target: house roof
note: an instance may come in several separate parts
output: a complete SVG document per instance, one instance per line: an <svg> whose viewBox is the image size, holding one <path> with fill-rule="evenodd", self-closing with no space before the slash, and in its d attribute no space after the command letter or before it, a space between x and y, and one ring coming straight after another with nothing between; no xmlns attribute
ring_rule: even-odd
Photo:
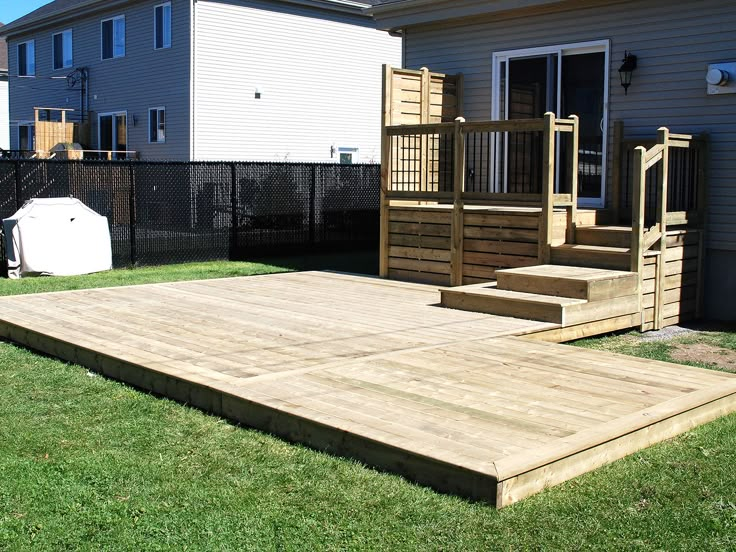
<svg viewBox="0 0 736 552"><path fill-rule="evenodd" d="M559 9L565 6L572 7L592 3L587 1L555 0L379 0L366 10L376 20L378 28L386 30L406 28L413 25L442 22L451 20L468 19L476 18L480 16L496 16L501 14L530 12ZM617 2L622 0L612 0Z"/></svg>
<svg viewBox="0 0 736 552"><path fill-rule="evenodd" d="M8 36L29 30L52 22L56 24L71 17L97 9L107 9L128 4L136 0L53 0L53 1L11 22L0 29L0 35ZM284 2L313 6L335 11L351 12L357 14L362 14L363 10L378 4L381 0L278 0Z"/></svg>

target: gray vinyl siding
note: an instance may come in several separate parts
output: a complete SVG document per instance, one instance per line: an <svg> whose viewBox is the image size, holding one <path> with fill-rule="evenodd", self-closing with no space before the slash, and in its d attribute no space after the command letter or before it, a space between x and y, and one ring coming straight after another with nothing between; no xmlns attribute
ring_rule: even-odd
<svg viewBox="0 0 736 552"><path fill-rule="evenodd" d="M695 133L708 132L711 140L711 155L709 176L709 210L708 245L714 249L736 251L736 95L707 96L704 78L708 62L736 61L736 3L711 0L696 2L653 0L601 6L543 15L499 19L480 23L448 24L441 26L409 27L405 36L405 66L412 69L426 66L432 70L465 74L465 116L471 119L490 119L492 54L499 51L598 40L610 40L611 50L609 113L609 130L616 119L625 121L627 135L653 137L658 126L667 126L674 132ZM617 71L626 50L638 55L638 63L628 95L624 96Z"/></svg>
<svg viewBox="0 0 736 552"><path fill-rule="evenodd" d="M279 161L336 161L337 153L331 154L331 147L359 148L360 162L378 162L380 158L381 92L382 64L400 65L401 61L401 40L376 29L368 18L290 4L255 0L200 1L195 4L194 124L193 158L204 160L231 159ZM255 99L256 89L261 90L261 99Z"/></svg>
<svg viewBox="0 0 736 552"><path fill-rule="evenodd" d="M147 0L114 10L99 12L92 16L36 31L29 34L9 37L9 52L11 139L13 147L17 147L18 134L14 122L33 120L33 107L71 107L78 111L70 117L79 118L79 91L67 89L66 80L52 77L65 77L72 69L52 70L52 34L70 28L73 32L73 67L88 67L91 132L91 144L84 144L93 149L98 149L97 115L104 112L128 111L128 149L138 151L143 159L188 159L190 146L190 82L189 73L190 51L190 15L189 0L172 0L172 48L153 50L154 6L161 4L162 0ZM118 15L125 15L125 57L101 60L101 20ZM35 39L36 73L35 78L18 78L17 43ZM166 143L148 144L148 108L166 107Z"/></svg>

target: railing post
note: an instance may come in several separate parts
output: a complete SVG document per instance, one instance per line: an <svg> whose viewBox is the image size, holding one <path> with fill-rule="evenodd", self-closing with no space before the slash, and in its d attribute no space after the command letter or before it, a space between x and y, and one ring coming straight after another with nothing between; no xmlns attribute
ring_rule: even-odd
<svg viewBox="0 0 736 552"><path fill-rule="evenodd" d="M230 207L231 211L230 232L230 239L229 256L231 261L237 257L238 247L238 233L239 229L238 212L238 196L237 167L236 163L232 162L229 164L230 172Z"/></svg>
<svg viewBox="0 0 736 552"><path fill-rule="evenodd" d="M420 96L420 124L428 124L430 121L430 104L431 100L430 89L431 76L427 67L421 67ZM420 139L419 168L419 187L420 191L426 191L429 189L428 178L428 146L429 142L427 134L421 134Z"/></svg>
<svg viewBox="0 0 736 552"><path fill-rule="evenodd" d="M657 206L657 217L661 234L660 243L660 253L657 265L655 302L655 312L654 325L655 329L661 329L664 325L664 298L665 290L667 237L668 172L669 166L669 130L664 127L658 128L657 143L663 145L662 157L661 161L662 165L660 173L660 179L658 183L659 191L659 200Z"/></svg>
<svg viewBox="0 0 736 552"><path fill-rule="evenodd" d="M573 122L573 130L571 140L569 158L570 156L571 188L571 203L566 235L566 243L575 243L575 239L577 224L578 185L579 171L579 118L576 114L569 117Z"/></svg>
<svg viewBox="0 0 736 552"><path fill-rule="evenodd" d="M553 209L554 193L555 167L555 113L547 112L544 116L543 145L542 195L542 210L539 227L538 264L546 264L550 263L553 228L554 207Z"/></svg>
<svg viewBox="0 0 736 552"><path fill-rule="evenodd" d="M385 278L389 276L389 232L390 228L389 219L389 204L388 193L391 188L391 139L387 133L387 127L391 125L391 109L393 80L392 76L393 70L389 65L383 64L382 128L381 139L381 164L379 206L380 225L379 248L379 276Z"/></svg>
<svg viewBox="0 0 736 552"><path fill-rule="evenodd" d="M130 260L131 266L136 266L137 262L136 226L137 222L136 209L136 191L135 170L133 161L129 161L129 217L130 239Z"/></svg>
<svg viewBox="0 0 736 552"><path fill-rule="evenodd" d="M463 195L465 184L466 162L465 139L462 127L466 120L462 117L457 117L455 121L454 140L454 163L453 186L453 205L451 227L450 268L450 286L459 286L463 284L463 249L464 227L464 206Z"/></svg>
<svg viewBox="0 0 736 552"><path fill-rule="evenodd" d="M643 277L643 247L644 231L645 209L645 184L646 168L644 162L644 156L647 150L642 146L637 146L633 152L633 170L632 193L632 225L630 259L630 270L638 274L639 285L639 289L642 290ZM640 302L641 322L640 326L642 330L645 322L644 313ZM641 299L641 290L639 295Z"/></svg>

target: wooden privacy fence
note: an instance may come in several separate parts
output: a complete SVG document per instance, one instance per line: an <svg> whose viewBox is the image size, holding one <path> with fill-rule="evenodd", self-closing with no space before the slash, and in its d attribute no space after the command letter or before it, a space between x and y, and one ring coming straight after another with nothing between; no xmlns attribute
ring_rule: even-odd
<svg viewBox="0 0 736 552"><path fill-rule="evenodd" d="M579 126L577 116L559 120L553 113L546 113L544 118L501 121L467 122L461 116L451 122L384 127L382 179L381 184L381 235L380 274L388 276L390 219L388 211L392 200L417 204L444 204L452 207L450 230L450 285L463 285L464 219L465 204L509 205L541 208L536 262L540 264L548 263L554 236L554 210L567 210L565 238L574 241L577 198L577 165ZM528 170L513 164L514 152L509 143L519 148L537 147L539 155L531 156L516 150L516 157L526 157ZM570 136L565 151L565 170L557 166L557 149L563 135ZM534 178L530 170L538 171L540 186L525 186L525 182Z"/></svg>

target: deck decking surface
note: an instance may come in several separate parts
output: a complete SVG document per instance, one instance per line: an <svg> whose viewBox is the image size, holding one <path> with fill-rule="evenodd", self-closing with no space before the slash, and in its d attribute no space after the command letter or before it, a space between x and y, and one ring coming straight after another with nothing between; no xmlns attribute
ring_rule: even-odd
<svg viewBox="0 0 736 552"><path fill-rule="evenodd" d="M352 456L441 489L491 501L500 506L736 409L736 376L728 374L537 341L524 336L556 327L552 324L440 308L435 287L333 273L290 273L252 277L64 292L0 298L0 335L134 384L250 425L322 449Z"/></svg>

